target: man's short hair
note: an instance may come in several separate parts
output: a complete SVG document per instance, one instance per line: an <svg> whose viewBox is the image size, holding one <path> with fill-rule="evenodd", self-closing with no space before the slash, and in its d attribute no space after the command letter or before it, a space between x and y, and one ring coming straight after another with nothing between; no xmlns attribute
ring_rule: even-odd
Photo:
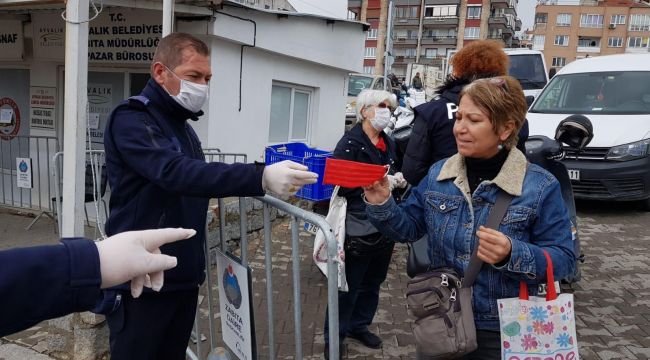
<svg viewBox="0 0 650 360"><path fill-rule="evenodd" d="M187 33L171 33L160 40L155 52L153 59L153 63L159 62L165 65L172 70L182 63L182 53L185 48L190 48L196 51L199 55L209 56L209 48L203 41Z"/></svg>

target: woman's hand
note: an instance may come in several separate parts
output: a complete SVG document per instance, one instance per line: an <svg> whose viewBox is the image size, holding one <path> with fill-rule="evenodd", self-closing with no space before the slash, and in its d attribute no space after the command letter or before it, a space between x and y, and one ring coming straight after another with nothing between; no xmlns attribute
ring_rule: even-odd
<svg viewBox="0 0 650 360"><path fill-rule="evenodd" d="M388 178L385 175L385 177L369 186L364 187L365 199L368 203L375 205L380 205L386 202L389 198L391 194L389 182Z"/></svg>
<svg viewBox="0 0 650 360"><path fill-rule="evenodd" d="M498 263L510 256L512 248L511 240L499 231L482 226L480 226L476 234L479 239L478 256L482 261L493 265Z"/></svg>

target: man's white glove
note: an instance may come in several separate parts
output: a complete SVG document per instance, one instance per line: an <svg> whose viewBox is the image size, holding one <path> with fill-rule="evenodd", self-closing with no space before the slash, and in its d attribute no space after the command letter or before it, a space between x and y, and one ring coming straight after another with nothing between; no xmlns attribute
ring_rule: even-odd
<svg viewBox="0 0 650 360"><path fill-rule="evenodd" d="M393 175L388 175L389 185L390 191L393 191L394 188L405 188L408 184L403 175L401 172L399 172Z"/></svg>
<svg viewBox="0 0 650 360"><path fill-rule="evenodd" d="M307 167L289 160L285 160L265 167L262 180L262 185L265 191L270 191L282 197L287 197L296 193L303 185L316 183L318 178L318 174L308 171Z"/></svg>
<svg viewBox="0 0 650 360"><path fill-rule="evenodd" d="M177 228L166 228L153 230L133 231L118 234L96 243L99 255L101 276L102 280L101 288L107 288L131 281L131 293L134 298L139 297L145 285L157 292L162 288L164 280L163 271L177 266L177 258L161 254L159 246L179 240L190 238L196 234L196 230Z"/></svg>

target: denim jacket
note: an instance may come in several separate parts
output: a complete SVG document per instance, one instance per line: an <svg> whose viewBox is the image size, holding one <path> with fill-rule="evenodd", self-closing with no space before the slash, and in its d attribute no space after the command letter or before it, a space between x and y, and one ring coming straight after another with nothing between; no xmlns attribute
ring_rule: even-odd
<svg viewBox="0 0 650 360"><path fill-rule="evenodd" d="M486 223L488 215L496 200L497 190L502 189L514 197L498 229L511 240L512 248L510 257L499 266L484 264L473 286L473 307L477 330L499 330L497 299L517 297L519 292L519 282L523 280L530 285L546 282L546 262L543 249L549 253L553 261L554 275L559 279L573 273L576 261L573 244L570 220L562 198L559 183L550 173L533 164L528 164L524 155L518 149L512 149L497 176L491 181L483 181L474 192L470 193L464 158L458 154L434 164L424 178L404 203L397 205L392 198L382 205L373 205L366 207L369 218L378 229L397 242L414 242L426 233L429 237L429 254L433 267L453 267L462 277L467 267L473 250L478 244L476 233L479 226ZM530 295L537 294L537 286L529 286Z"/></svg>

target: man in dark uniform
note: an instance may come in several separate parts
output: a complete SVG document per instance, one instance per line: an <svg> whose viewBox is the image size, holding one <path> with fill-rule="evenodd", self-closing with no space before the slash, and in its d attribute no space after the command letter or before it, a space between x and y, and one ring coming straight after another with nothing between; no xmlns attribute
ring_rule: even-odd
<svg viewBox="0 0 650 360"><path fill-rule="evenodd" d="M3 300L3 305L0 309L0 337L26 329L41 321L62 316L71 313L91 310L101 298L100 288L107 288L130 280L135 277L149 275L152 280L154 288L160 288L163 283L163 271L174 267L177 263L176 258L160 254L159 247L177 240L186 239L196 234L195 230L179 229L159 229L121 233L97 243L83 238L64 238L61 245L53 245L11 249L0 251L0 296Z"/></svg>
<svg viewBox="0 0 650 360"><path fill-rule="evenodd" d="M106 127L105 140L107 170L112 191L110 202L111 211L106 226L106 232L110 235L130 230L166 227L182 227L197 230L196 236L188 241L161 247L163 253L178 257L179 266L165 273L165 284L160 293L146 292L136 299L125 292L119 294L120 304L107 317L110 333L111 359L116 360L130 359L145 360L184 359L197 305L198 288L205 278L204 233L209 198L235 196L262 196L267 189L282 196L293 194L303 185L316 182L317 175L308 171L304 166L288 161L265 167L259 164L238 164L206 163L198 137L188 123L188 119L196 121L203 113L201 109L208 95L208 83L212 75L208 47L200 40L188 34L176 33L162 38L155 52L151 70L151 77L140 96L131 98L113 111ZM146 280L142 277L130 283L136 287ZM128 289L128 283L117 288L118 292ZM139 336L145 329L149 333L146 338Z"/></svg>

